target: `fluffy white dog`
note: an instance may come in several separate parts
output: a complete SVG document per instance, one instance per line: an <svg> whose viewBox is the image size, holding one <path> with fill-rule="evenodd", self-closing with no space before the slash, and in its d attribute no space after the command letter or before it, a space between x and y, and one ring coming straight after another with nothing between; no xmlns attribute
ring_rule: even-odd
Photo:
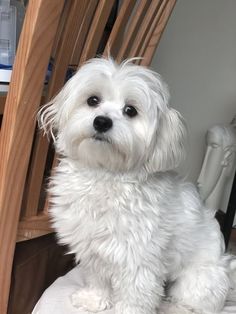
<svg viewBox="0 0 236 314"><path fill-rule="evenodd" d="M50 184L49 190L51 197L50 213L61 243L69 245L86 276L86 286L72 295L72 304L78 308L93 312L102 311L114 305L116 314L153 314L159 309L162 297L167 296L175 301L194 309L217 313L222 309L230 287L229 258L224 255L224 246L218 224L214 217L214 212L204 207L193 185L185 182L172 170L178 165L183 156L183 138L185 128L179 114L168 106L169 94L166 86L159 75L144 67L125 62L120 65L111 60L96 58L83 65L57 96L40 111L41 127L54 137L56 149L61 157Z"/></svg>

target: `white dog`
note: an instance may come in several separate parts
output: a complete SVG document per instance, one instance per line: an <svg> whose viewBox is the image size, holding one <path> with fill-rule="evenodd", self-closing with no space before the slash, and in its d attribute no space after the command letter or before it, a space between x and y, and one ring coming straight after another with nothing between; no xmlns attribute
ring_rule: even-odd
<svg viewBox="0 0 236 314"><path fill-rule="evenodd" d="M98 312L114 306L116 314L154 314L159 307L162 297L167 296L175 301L194 309L217 313L222 309L230 287L229 258L224 253L224 246L218 223L214 217L214 212L204 207L193 185L185 182L172 171L179 163L183 156L183 139L185 128L179 114L168 106L169 96L167 88L157 73L127 61L120 65L111 60L96 58L83 65L57 96L40 111L41 127L54 137L56 149L61 157L51 181L49 190L51 197L50 213L61 243L69 245L86 276L86 286L72 295L72 305L91 312Z"/></svg>

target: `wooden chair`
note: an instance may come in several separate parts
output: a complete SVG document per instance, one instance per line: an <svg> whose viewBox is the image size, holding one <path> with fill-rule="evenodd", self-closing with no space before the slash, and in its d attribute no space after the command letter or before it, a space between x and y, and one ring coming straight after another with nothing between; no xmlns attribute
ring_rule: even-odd
<svg viewBox="0 0 236 314"><path fill-rule="evenodd" d="M35 130L36 124L35 115L41 103L49 100L58 92L65 82L68 66L76 68L85 61L98 53L106 55L110 54L120 61L126 58L137 56L144 58L136 62L147 66L151 60L176 0L124 0L119 10L115 0L59 0L55 1L41 0L30 0L27 10L15 61L10 87L5 105L1 99L0 105L3 116L0 134L0 288L0 313L5 314L7 310L8 299L14 250L16 241L28 240L52 232L48 221L47 204L45 197L45 174L48 175L52 162L48 162L49 158L53 159L53 153L50 145L45 137ZM52 71L48 85L44 84L48 65L52 59ZM106 26L112 13L114 20L110 31L106 32Z"/></svg>

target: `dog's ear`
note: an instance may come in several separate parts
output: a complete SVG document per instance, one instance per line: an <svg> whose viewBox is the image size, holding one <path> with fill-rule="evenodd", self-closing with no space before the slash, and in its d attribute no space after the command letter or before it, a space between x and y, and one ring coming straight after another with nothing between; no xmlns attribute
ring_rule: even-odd
<svg viewBox="0 0 236 314"><path fill-rule="evenodd" d="M160 113L160 119L157 127L156 128L153 140L152 150L147 163L147 170L150 172L164 171L173 169L177 167L185 155L184 145L184 141L186 130L185 124L180 114L176 110L167 107L164 111Z"/></svg>
<svg viewBox="0 0 236 314"><path fill-rule="evenodd" d="M59 125L61 122L63 106L64 101L65 103L66 95L66 88L64 87L53 99L46 104L41 107L37 115L37 119L39 127L48 137L52 137L55 142L56 135Z"/></svg>

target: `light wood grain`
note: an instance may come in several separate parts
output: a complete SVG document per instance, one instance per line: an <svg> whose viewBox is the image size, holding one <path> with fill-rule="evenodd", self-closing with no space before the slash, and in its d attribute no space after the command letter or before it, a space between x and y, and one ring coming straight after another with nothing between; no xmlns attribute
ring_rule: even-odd
<svg viewBox="0 0 236 314"><path fill-rule="evenodd" d="M51 53L51 57L53 61L55 58L55 56L58 50L58 46L61 40L62 35L65 27L66 22L69 16L69 11L70 11L73 4L73 3L78 0L65 0L64 6L62 12L59 22L59 23L55 37L53 41L53 45Z"/></svg>
<svg viewBox="0 0 236 314"><path fill-rule="evenodd" d="M138 57L142 57L143 56L139 54L141 48L149 29L150 28L153 21L153 20L158 13L160 7L163 1L165 2L166 0L160 1L162 0L152 0L145 15L142 20L138 28L138 31L134 40L131 47L130 48L128 56L129 58L134 56Z"/></svg>
<svg viewBox="0 0 236 314"><path fill-rule="evenodd" d="M50 225L50 223L47 215L41 214L43 215L33 216L35 217L21 219L21 221L19 222L17 238L17 242L23 241L35 238L49 233L53 231Z"/></svg>
<svg viewBox="0 0 236 314"><path fill-rule="evenodd" d="M12 263L21 204L25 179L28 165L35 127L35 113L39 104L44 82L45 75L53 42L64 1L31 0L29 3L19 44L11 80L10 89L7 97L1 130L0 145L0 246L0 285L1 289L0 298L0 314L7 314L7 307Z"/></svg>
<svg viewBox="0 0 236 314"><path fill-rule="evenodd" d="M136 0L128 0L124 1L119 12L111 33L108 40L103 54L104 56L108 56L110 55L115 59L122 43L122 41L124 37L125 30L126 28L132 12L136 3Z"/></svg>
<svg viewBox="0 0 236 314"><path fill-rule="evenodd" d="M139 32L140 26L144 18L148 8L150 6L151 0L140 0L140 1L136 8L135 12L133 12L131 19L129 22L129 25L126 31L117 56L116 58L117 62L120 62L128 57L129 53L129 52L138 32Z"/></svg>
<svg viewBox="0 0 236 314"><path fill-rule="evenodd" d="M90 27L88 35L82 53L80 60L80 64L91 58L95 56L101 39L108 19L114 4L114 0L100 0L97 7L92 23Z"/></svg>
<svg viewBox="0 0 236 314"><path fill-rule="evenodd" d="M85 9L83 20L82 20L80 29L77 36L74 48L71 59L70 64L77 66L79 65L80 60L83 48L84 48L85 44L88 34L94 15L97 5L99 1L97 0L87 0L86 11Z"/></svg>
<svg viewBox="0 0 236 314"><path fill-rule="evenodd" d="M156 25L154 22L154 29L150 31L151 35L150 36L149 42L147 42L147 46L146 44L143 51L143 58L140 62L140 64L144 66L147 66L151 63L153 56L160 41L162 33L163 33L167 23L170 17L176 3L176 0L169 0L165 6L163 11L161 13L160 17L157 21L156 19ZM146 36L149 38L149 35Z"/></svg>
<svg viewBox="0 0 236 314"><path fill-rule="evenodd" d="M140 43L138 52L137 52L138 54L143 56L151 39L153 36L154 31L155 31L158 24L169 2L169 0L163 0L161 1L159 6L157 12L150 21L150 22L146 30L146 32L142 42Z"/></svg>

